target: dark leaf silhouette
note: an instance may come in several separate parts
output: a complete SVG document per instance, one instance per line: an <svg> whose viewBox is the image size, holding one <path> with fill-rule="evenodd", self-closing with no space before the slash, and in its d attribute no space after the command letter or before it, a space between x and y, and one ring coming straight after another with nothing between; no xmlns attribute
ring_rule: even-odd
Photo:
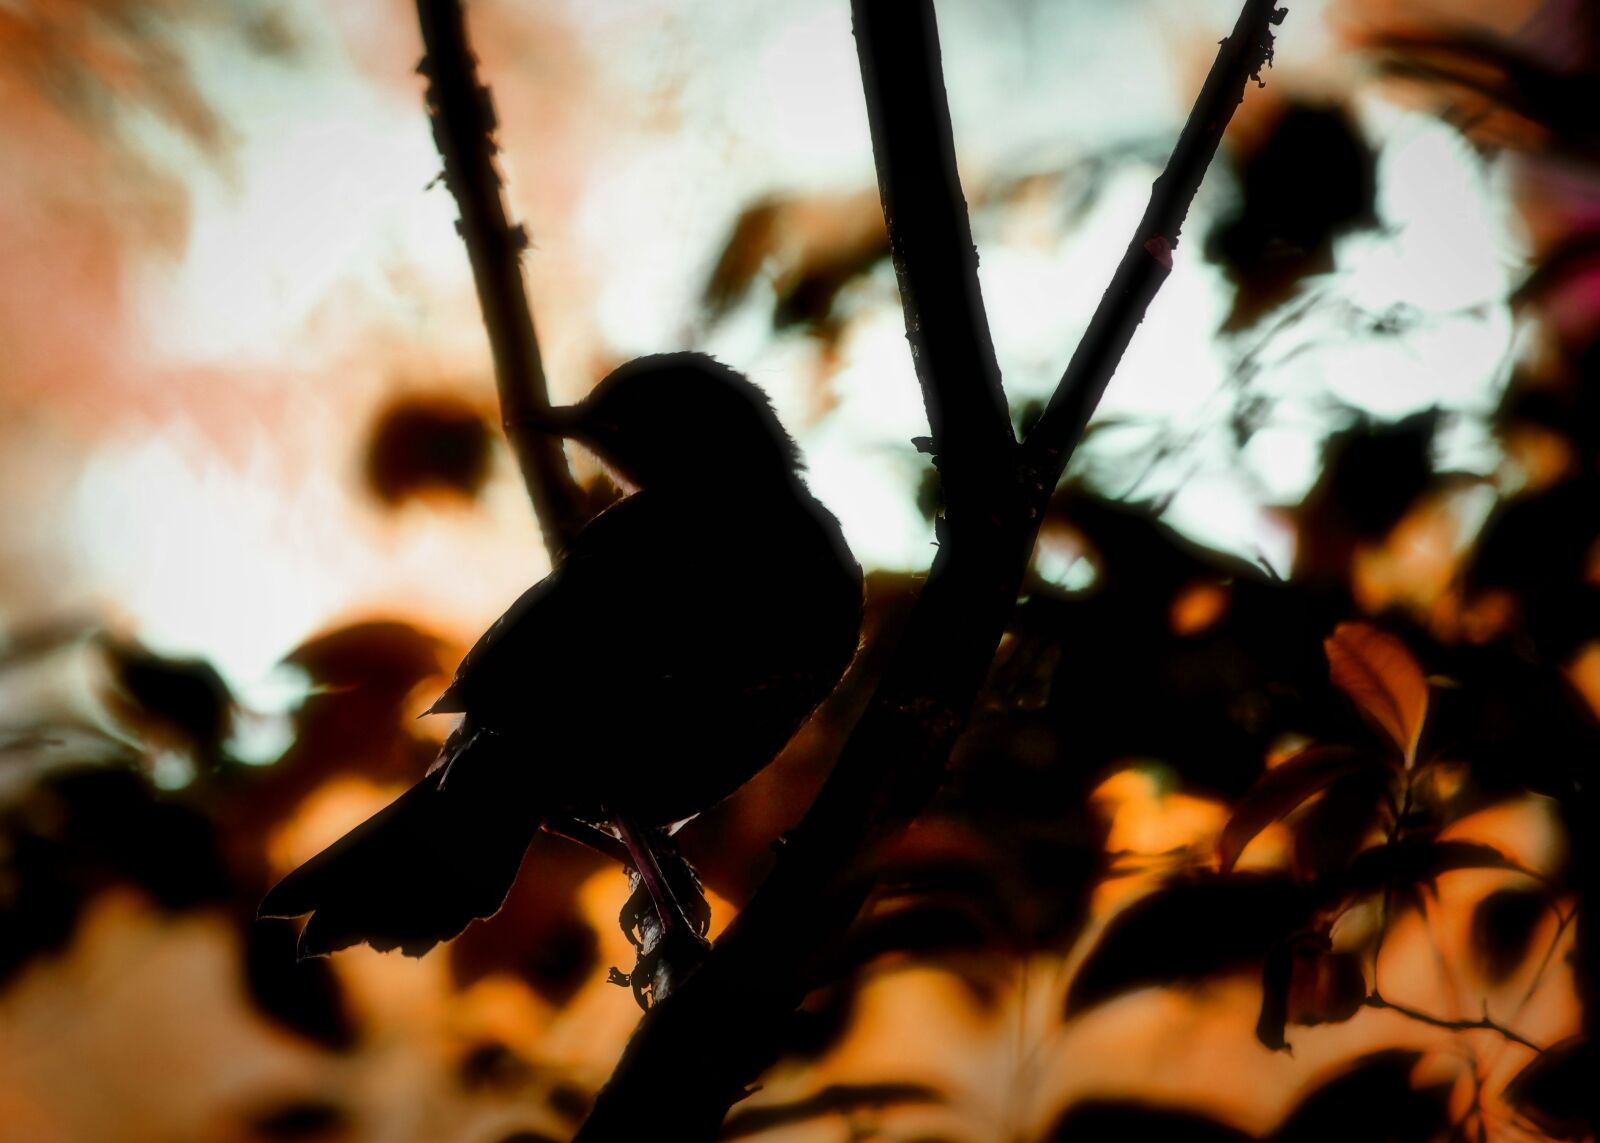
<svg viewBox="0 0 1600 1143"><path fill-rule="evenodd" d="M1237 805L1218 841L1219 868L1225 873L1232 869L1239 856L1253 838L1269 825L1287 816L1305 801L1345 776L1359 771L1381 767L1382 763L1347 747L1335 746L1312 746L1267 771Z"/></svg>
<svg viewBox="0 0 1600 1143"><path fill-rule="evenodd" d="M877 1084L833 1084L806 1098L787 1103L738 1108L730 1113L723 1125L720 1138L725 1140L746 1138L793 1125L802 1124L833 1116L848 1116L868 1110L878 1110L899 1105L940 1105L947 1100L936 1088L916 1083L881 1083Z"/></svg>
<svg viewBox="0 0 1600 1143"><path fill-rule="evenodd" d="M1198 1112L1132 1102L1088 1101L1069 1108L1044 1138L1047 1143L1125 1143L1132 1140L1160 1140L1172 1143L1247 1143L1253 1136Z"/></svg>
<svg viewBox="0 0 1600 1143"><path fill-rule="evenodd" d="M1366 415L1358 416L1354 425L1330 436L1324 443L1320 475L1295 512L1297 541L1293 567L1294 578L1306 585L1347 594L1350 562L1359 542L1381 538L1389 532L1433 480L1432 446L1440 417L1436 410L1426 410L1393 422L1378 421Z"/></svg>
<svg viewBox="0 0 1600 1143"><path fill-rule="evenodd" d="M1068 993L1065 1013L1069 1016L1134 988L1197 981L1218 973L1259 964L1282 935L1302 922L1308 910L1301 890L1286 878L1235 873L1227 878L1205 876L1166 887L1130 905L1113 919L1081 968Z"/></svg>
<svg viewBox="0 0 1600 1143"><path fill-rule="evenodd" d="M1315 802L1301 811L1296 821L1294 838L1296 865L1301 875L1313 880L1327 878L1346 868L1357 853L1370 844L1380 820L1380 809L1392 783L1393 771L1375 767L1355 771L1335 780Z"/></svg>
<svg viewBox="0 0 1600 1143"><path fill-rule="evenodd" d="M1293 942L1285 940L1273 946L1265 959L1263 969L1263 997L1256 1027L1256 1037L1262 1045L1273 1051L1287 1050L1286 1030L1289 1020L1289 995L1293 980L1296 952Z"/></svg>
<svg viewBox="0 0 1600 1143"><path fill-rule="evenodd" d="M1337 879L1338 887L1344 891L1363 892L1392 887L1430 886L1440 876L1451 871L1473 869L1495 869L1524 873L1528 872L1492 846L1470 841L1409 838L1391 844L1373 847L1358 854L1346 875Z"/></svg>
<svg viewBox="0 0 1600 1143"><path fill-rule="evenodd" d="M1509 1084L1505 1093L1506 1102L1548 1135L1563 1140L1580 1138L1588 1134L1594 1103L1594 1086L1597 1067L1593 1042L1584 1036L1576 1036L1551 1046L1532 1060Z"/></svg>
<svg viewBox="0 0 1600 1143"><path fill-rule="evenodd" d="M1538 890L1518 889L1500 889L1485 897L1473 911L1471 934L1474 951L1484 974L1491 982L1499 983L1511 976L1528 958L1534 937L1552 906L1548 895Z"/></svg>
<svg viewBox="0 0 1600 1143"><path fill-rule="evenodd" d="M135 643L107 641L106 648L116 692L111 706L135 731L153 739L175 742L192 753L196 760L208 768L222 761L225 741L232 725L233 697L222 677L210 663L196 658L170 658L155 653Z"/></svg>
<svg viewBox="0 0 1600 1143"><path fill-rule="evenodd" d="M1549 150L1592 163L1600 161L1600 131L1586 111L1600 101L1600 78L1587 68L1565 73L1547 64L1510 42L1467 27L1440 33L1391 34L1377 38L1375 45L1387 71L1426 84L1452 87L1475 94L1488 104L1520 118L1534 130L1501 134L1491 141L1536 150Z"/></svg>
<svg viewBox="0 0 1600 1143"><path fill-rule="evenodd" d="M493 442L481 411L450 396L409 397L379 412L365 455L365 478L372 493L386 505L395 505L414 496L435 490L470 499L476 497L489 475Z"/></svg>
<svg viewBox="0 0 1600 1143"><path fill-rule="evenodd" d="M1318 932L1297 934L1276 943L1266 956L1262 974L1263 996L1256 1029L1257 1040L1274 1051L1287 1050L1286 1029L1289 1024L1308 1026L1346 1021L1360 1009L1368 990L1359 956L1349 952L1335 952L1326 933Z"/></svg>
<svg viewBox="0 0 1600 1143"><path fill-rule="evenodd" d="M1427 1143L1440 1138L1448 1123L1443 1091L1414 1089L1410 1078L1419 1056L1410 1051L1387 1051L1361 1059L1344 1074L1328 1081L1308 1095L1269 1138L1274 1143L1346 1143L1356 1139L1378 1143Z"/></svg>
<svg viewBox="0 0 1600 1143"><path fill-rule="evenodd" d="M7 891L0 894L0 981L16 971L37 954L57 951L71 938L82 910L102 891L117 886L138 888L163 909L178 911L228 901L230 887L210 822L192 808L157 796L139 774L119 769L80 769L54 775L24 792L0 812L0 849L4 854Z"/></svg>
<svg viewBox="0 0 1600 1143"><path fill-rule="evenodd" d="M1263 145L1240 161L1242 195L1237 212L1220 220L1207 237L1206 254L1223 265L1238 286L1229 327L1246 325L1287 298L1306 276L1333 269L1332 241L1345 232L1376 225L1376 160L1348 112L1339 106L1292 103L1282 111Z"/></svg>
<svg viewBox="0 0 1600 1143"><path fill-rule="evenodd" d="M337 977L325 960L298 960L294 954L297 936L294 925L283 921L260 921L246 929L245 976L252 999L263 1012L294 1031L331 1049L349 1048L357 1038L356 1027L346 1009Z"/></svg>
<svg viewBox="0 0 1600 1143"><path fill-rule="evenodd" d="M350 1113L336 1103L319 1100L303 1100L265 1109L251 1120L251 1138L273 1143L330 1143L348 1136L352 1125Z"/></svg>

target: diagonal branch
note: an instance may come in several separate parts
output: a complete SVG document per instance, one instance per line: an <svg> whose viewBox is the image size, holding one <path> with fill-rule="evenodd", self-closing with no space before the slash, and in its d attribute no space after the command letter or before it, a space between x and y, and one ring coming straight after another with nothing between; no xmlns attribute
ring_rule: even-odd
<svg viewBox="0 0 1600 1143"><path fill-rule="evenodd" d="M844 934L867 897L863 879L847 877L874 844L904 826L926 805L940 779L1009 618L1059 470L1164 274L1120 272L1026 468L1014 442L976 281L975 253L956 169L931 0L853 0L857 42L891 249L901 290L907 333L934 434L932 443L946 494L942 542L912 617L865 714L803 823L788 837L772 875L728 928L704 964L670 997L647 1013L578 1136L579 1143L647 1137L669 1124L673 1139L712 1140L729 1106L779 1053L790 1021L814 980L817 965ZM1161 193L1197 182L1216 147L1196 143L1188 127L1156 197L1174 199L1151 214L1134 245L1143 251L1151 234L1175 237L1192 191ZM1192 119L1218 137L1249 75L1260 68L1258 51L1223 50ZM1241 27L1252 34L1278 19L1260 0L1247 0Z"/></svg>
<svg viewBox="0 0 1600 1143"><path fill-rule="evenodd" d="M1028 465L1045 487L1054 488L1138 325L1172 269L1172 258L1186 214L1249 81L1272 61L1274 29L1287 14L1271 0L1246 0L1232 33L1224 41L1163 171L1153 185L1150 202L1047 408L1024 444Z"/></svg>
<svg viewBox="0 0 1600 1143"><path fill-rule="evenodd" d="M549 407L547 384L522 275L521 256L528 243L523 228L508 221L500 176L494 162L496 118L490 93L477 78L476 62L467 41L464 15L460 0L416 0L425 53L417 71L428 79L426 101L435 141L443 161L443 178L461 210L458 228L467 248L479 301L492 353L503 424L553 561L587 520L585 498L572 475L559 439L531 428L531 416Z"/></svg>

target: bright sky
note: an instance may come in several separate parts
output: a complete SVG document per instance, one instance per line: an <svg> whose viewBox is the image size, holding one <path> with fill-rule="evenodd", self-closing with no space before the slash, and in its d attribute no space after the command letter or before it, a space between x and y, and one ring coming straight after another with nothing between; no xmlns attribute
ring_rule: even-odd
<svg viewBox="0 0 1600 1143"><path fill-rule="evenodd" d="M343 618L389 610L470 638L546 566L507 456L483 506L469 513L421 505L380 513L353 479L370 413L395 393L448 388L480 401L493 394L465 262L423 115L409 5L396 0L328 6L297 0L281 9L293 50L267 55L236 32L243 8L180 22L172 35L226 138L206 156L162 114L133 111L115 127L130 152L168 174L188 202L180 240L158 249L134 242L114 265L104 346L67 389L28 381L34 419L0 479L26 506L31 562L6 568L0 615L14 620L99 600L156 646L211 656L235 682L250 683L306 635ZM682 0L479 0L470 7L487 77L496 88L514 208L534 235L528 278L556 396L572 399L610 362L689 344L699 288L738 211L765 192L850 193L871 185L871 163L845 2L695 5ZM1199 256L1205 223L1227 188L1208 182L1170 278L1102 407L1128 424L1098 437L1081 461L1106 491L1170 499L1167 518L1194 537L1286 569L1291 543L1268 509L1297 500L1312 480L1330 397L1389 416L1439 404L1466 414L1449 436L1450 464L1485 472L1495 459L1480 424L1507 372L1513 329L1502 299L1521 254L1503 185L1454 134L1425 115L1366 98L1357 112L1380 153L1381 232L1345 240L1322 290L1371 312L1405 305L1419 320L1404 338L1349 338L1316 317L1264 349L1263 391L1277 399L1273 419L1240 456L1226 446L1227 379L1261 330L1225 340L1216 332L1229 303L1221 274ZM1099 5L947 0L939 10L962 169L970 188L1131 141L1169 139L1234 12L1231 3L1164 0ZM827 365L815 339L769 333L759 295L697 342L766 386L809 455L813 488L841 518L857 555L867 566L924 567L932 534L911 502L921 463L908 441L926 429L887 273ZM978 213L982 284L1012 400L1047 394L1142 209L1154 170L1134 162L1115 174L1088 216L1071 226ZM1322 3L1293 4L1267 95L1337 86L1341 77ZM1185 447L1153 469L1142 458L1174 434ZM51 325L50 353L74 355L83 347ZM54 232L42 231L31 256L52 258Z"/></svg>

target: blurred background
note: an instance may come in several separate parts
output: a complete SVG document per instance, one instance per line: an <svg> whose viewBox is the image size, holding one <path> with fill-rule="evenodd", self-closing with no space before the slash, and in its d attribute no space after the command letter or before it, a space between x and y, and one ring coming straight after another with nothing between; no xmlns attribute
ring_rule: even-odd
<svg viewBox="0 0 1600 1143"><path fill-rule="evenodd" d="M864 869L878 889L758 1094L734 1107L724 1135L764 1140L1575 1139L1590 1133L1586 888L1600 660L1600 19L1583 0L1293 0L1264 89L1251 89L1190 216L1172 276L1139 332L1051 509L1013 625L939 803ZM469 271L422 107L414 10L399 0L18 0L0 12L0 730L0 1140L541 1142L571 1135L639 1014L606 972L633 959L617 923L625 874L565 840L541 837L504 912L421 961L359 949L296 965L293 923L250 920L264 888L420 776L449 722L417 719L472 639L549 566L507 448ZM499 111L509 201L533 239L525 270L555 398L569 401L632 355L688 347L713 353L768 389L870 578L865 645L844 685L765 774L681 833L723 924L749 896L835 758L931 557L938 483L910 439L926 432L878 207L847 3L829 0L758 6L670 0L473 0L470 27ZM938 7L954 126L990 320L1017 424L1037 416L1109 277L1236 6L1216 0L945 0ZM579 477L603 489L599 466L574 449Z"/></svg>

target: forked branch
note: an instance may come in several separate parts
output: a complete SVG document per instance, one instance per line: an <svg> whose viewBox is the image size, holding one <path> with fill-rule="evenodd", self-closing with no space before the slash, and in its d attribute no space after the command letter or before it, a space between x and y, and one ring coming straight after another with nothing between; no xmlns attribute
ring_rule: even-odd
<svg viewBox="0 0 1600 1143"><path fill-rule="evenodd" d="M814 982L815 969L858 914L868 890L847 875L877 842L910 822L936 790L1016 601L1048 497L1149 302L1164 281L1183 216L1245 85L1271 55L1270 28L1282 18L1269 1L1247 0L1235 33L1223 47L1138 233L1026 454L1014 443L976 279L976 256L958 178L931 0L854 0L852 7L879 181L914 362L927 406L947 508L933 569L878 688L814 805L788 840L771 875L688 982L645 1016L577 1139L588 1142L645 1138L666 1131L676 1140L714 1140L727 1109L778 1054L793 1014Z"/></svg>

